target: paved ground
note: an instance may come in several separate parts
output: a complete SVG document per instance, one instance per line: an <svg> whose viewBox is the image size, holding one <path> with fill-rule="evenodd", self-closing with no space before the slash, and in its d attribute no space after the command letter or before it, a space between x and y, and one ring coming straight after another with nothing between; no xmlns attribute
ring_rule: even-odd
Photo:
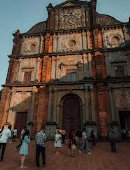
<svg viewBox="0 0 130 170"><path fill-rule="evenodd" d="M110 148L109 143L103 142L97 143L96 149L90 148L90 150L92 153L92 155L88 155L84 150L81 154L76 153L76 157L71 157L67 155L67 147L63 146L61 150L61 155L56 155L55 153L55 149L53 146L53 142L47 142L46 145L47 167L45 168L38 168L41 170L41 169L50 170L130 170L130 143L118 143L117 146L117 153L114 154L110 152ZM14 149L18 142L14 144L8 144L3 162L0 162L0 170L19 170L20 164L20 156L19 152ZM34 170L35 168L35 143L36 142L32 141L29 145L29 153L26 160L27 170Z"/></svg>

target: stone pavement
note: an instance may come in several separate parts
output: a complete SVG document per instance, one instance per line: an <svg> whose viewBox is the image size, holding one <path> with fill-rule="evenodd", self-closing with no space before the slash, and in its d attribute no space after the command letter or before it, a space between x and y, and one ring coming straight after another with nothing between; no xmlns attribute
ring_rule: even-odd
<svg viewBox="0 0 130 170"><path fill-rule="evenodd" d="M80 154L76 153L76 157L72 157L68 156L67 151L67 147L63 146L61 150L61 155L57 155L55 154L55 150L53 142L47 142L46 145L46 151L47 163L45 168L39 168L39 170L43 169L48 170L130 170L130 143L117 143L117 153L114 153L116 154L110 152L110 147L109 143L105 142L101 142L97 143L96 149L90 148L90 150L92 153L92 155L88 155L85 150ZM6 150L4 160L3 162L0 162L0 170L19 170L20 164L20 155L18 151L15 151L15 147L18 143L17 141L14 145L14 143L8 144ZM35 170L35 143L36 142L32 141L29 145L29 153L26 159L27 170Z"/></svg>

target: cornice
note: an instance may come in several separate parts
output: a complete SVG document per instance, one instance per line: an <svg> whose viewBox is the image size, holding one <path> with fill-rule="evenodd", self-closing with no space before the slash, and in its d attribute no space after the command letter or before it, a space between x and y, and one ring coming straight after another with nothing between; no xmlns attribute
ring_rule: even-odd
<svg viewBox="0 0 130 170"><path fill-rule="evenodd" d="M47 86L45 87L56 85L64 85L62 86L66 85L64 86L71 85L79 85L83 84L82 85L87 83L96 85L101 84L107 85L111 83L112 84L127 83L125 84L130 83L130 76L126 76L128 77L110 77L102 78L94 79L91 77L88 78L86 77L83 78L85 79L73 82L71 82L61 81L57 79L58 80L52 80L48 82L42 82L38 83L32 82L28 83L18 82L12 83L14 84L7 83L1 86L4 87L12 88L15 87L31 87L36 86L38 88L42 86Z"/></svg>
<svg viewBox="0 0 130 170"><path fill-rule="evenodd" d="M59 56L74 55L78 55L89 54L89 53L93 54L97 52L103 53L108 52L115 52L122 51L126 51L130 50L130 47L125 46L125 47L109 48L98 48L85 50L77 51L69 52L71 51L65 52L58 52L46 53L48 52L42 53L31 55L20 55L22 54L16 55L8 55L9 58L21 59L32 58L39 58L37 57L43 58L44 56L48 56L50 57L55 56Z"/></svg>
<svg viewBox="0 0 130 170"><path fill-rule="evenodd" d="M105 26L107 25L102 26L100 25L94 25L87 27L81 27L76 29L60 30L52 30L54 31L50 30L46 30L42 32L38 33L24 33L19 35L19 39L20 38L26 37L24 38L34 37L45 36L48 32L50 35L59 34L64 34L77 33L81 33L83 31L94 31L94 29L102 30L103 28L103 30L106 29L114 29L123 28L124 26L129 27L130 27L129 22L125 22L127 23L123 23L114 25Z"/></svg>

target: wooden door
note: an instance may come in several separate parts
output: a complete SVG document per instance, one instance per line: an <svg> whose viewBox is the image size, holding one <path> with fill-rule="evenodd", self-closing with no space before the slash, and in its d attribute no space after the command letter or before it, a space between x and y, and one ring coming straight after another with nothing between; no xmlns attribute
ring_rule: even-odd
<svg viewBox="0 0 130 170"><path fill-rule="evenodd" d="M79 122L81 122L80 115L80 105L79 100L75 97L72 96L71 98L71 96L69 97L64 101L63 106L63 111L62 124L62 128L66 130L66 136L68 136L71 129L78 130L76 129L80 128L81 123Z"/></svg>
<svg viewBox="0 0 130 170"><path fill-rule="evenodd" d="M18 131L17 138L20 138L20 136L22 129L26 126L27 120L27 114L29 113L25 112L17 112L16 120L15 127L16 127Z"/></svg>

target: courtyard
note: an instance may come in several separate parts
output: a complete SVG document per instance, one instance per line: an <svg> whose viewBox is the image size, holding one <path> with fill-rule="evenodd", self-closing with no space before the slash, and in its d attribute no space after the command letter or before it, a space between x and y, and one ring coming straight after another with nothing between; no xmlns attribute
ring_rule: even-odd
<svg viewBox="0 0 130 170"><path fill-rule="evenodd" d="M68 156L67 148L68 147L64 145L61 150L61 154L56 156L55 152L54 143L52 142L47 142L46 145L46 167L42 167L38 169L53 170L129 170L130 168L130 143L125 142L123 143L117 143L117 153L114 153L110 152L110 147L109 142L98 142L96 147L95 148L91 148L91 146L89 142L90 148L91 153L92 151L92 155L88 155L84 150L81 154L77 153L75 157ZM18 141L15 143L9 143L7 146L3 162L0 162L0 170L18 170L20 166L20 155L18 151L15 151L15 146L20 142ZM29 153L26 158L26 162L27 170L34 170L35 168L35 141L31 141L29 145Z"/></svg>

